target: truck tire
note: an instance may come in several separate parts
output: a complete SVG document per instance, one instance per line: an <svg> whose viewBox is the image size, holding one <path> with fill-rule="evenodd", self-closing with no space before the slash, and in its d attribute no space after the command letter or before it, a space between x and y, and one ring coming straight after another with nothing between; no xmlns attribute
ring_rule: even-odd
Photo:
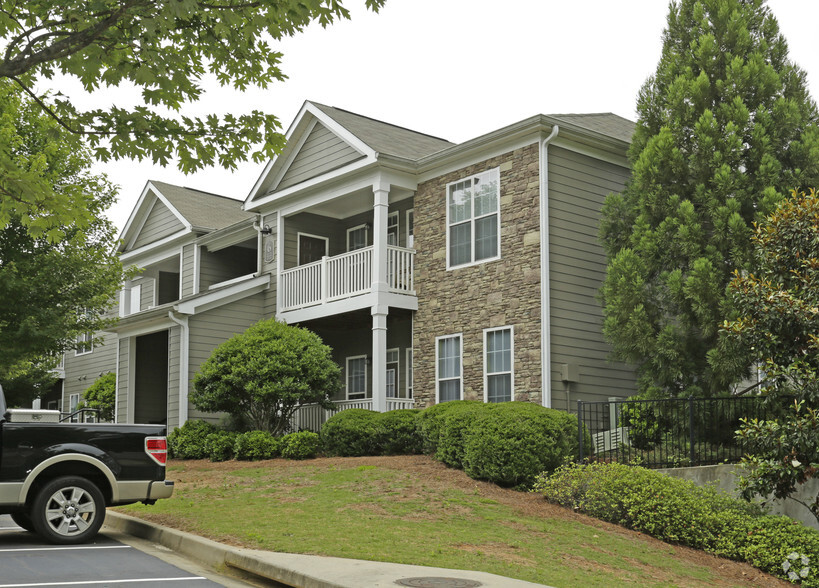
<svg viewBox="0 0 819 588"><path fill-rule="evenodd" d="M20 527L29 532L35 532L33 524L30 517L26 513L22 512L15 512L10 515L13 521Z"/></svg>
<svg viewBox="0 0 819 588"><path fill-rule="evenodd" d="M95 484L84 478L73 476L65 476L53 480L40 489L33 502L30 517L37 533L47 541L57 544L76 544L89 541L97 534L105 518L105 502L102 494Z"/></svg>

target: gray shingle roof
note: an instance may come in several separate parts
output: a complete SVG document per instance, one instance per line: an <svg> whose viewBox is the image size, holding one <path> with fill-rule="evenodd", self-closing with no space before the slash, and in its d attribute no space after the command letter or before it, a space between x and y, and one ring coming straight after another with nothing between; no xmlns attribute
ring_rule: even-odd
<svg viewBox="0 0 819 588"><path fill-rule="evenodd" d="M415 160L455 145L446 140L421 133L353 113L333 107L311 102L315 106L345 128L378 153Z"/></svg>
<svg viewBox="0 0 819 588"><path fill-rule="evenodd" d="M254 216L242 210L242 201L214 194L157 181L150 181L184 218L194 227L215 230L229 226Z"/></svg>
<svg viewBox="0 0 819 588"><path fill-rule="evenodd" d="M630 142L635 128L635 123L629 120L612 113L593 113L591 114L564 114L548 115L550 118L565 122L595 132L610 136L623 141Z"/></svg>

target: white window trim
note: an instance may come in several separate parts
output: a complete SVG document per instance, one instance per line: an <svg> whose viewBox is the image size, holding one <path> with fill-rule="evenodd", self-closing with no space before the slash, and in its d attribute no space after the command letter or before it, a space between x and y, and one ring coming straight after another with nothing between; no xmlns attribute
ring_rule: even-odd
<svg viewBox="0 0 819 588"><path fill-rule="evenodd" d="M436 404L440 403L439 385L440 381L439 374L439 342L444 339L458 338L460 342L460 360L459 364L460 370L458 378L447 378L447 380L460 379L460 400L464 399L463 372L463 357L464 353L463 344L463 337L462 333L456 333L447 335L436 337L435 342L435 394Z"/></svg>
<svg viewBox="0 0 819 588"><path fill-rule="evenodd" d="M515 389L514 366L515 357L514 326L509 325L504 327L488 328L483 330L483 354L484 358L483 365L483 376L484 402L488 404L488 383L489 375L497 375L510 374L510 401L515 400ZM488 348L487 341L489 333L505 330L510 330L510 367L510 371L488 373Z"/></svg>
<svg viewBox="0 0 819 588"><path fill-rule="evenodd" d="M388 213L387 228L387 238L389 238L389 233L391 226L395 227L395 242L394 246L399 246L400 242L400 218L398 210L393 212ZM391 220L394 219L395 221L394 225L391 225Z"/></svg>
<svg viewBox="0 0 819 588"><path fill-rule="evenodd" d="M501 211L500 168L496 167L478 173L463 177L446 185L445 199L446 217L446 266L447 270L453 270L483 264L501 259ZM449 202L450 186L467 180L471 180L487 173L497 170L498 176L498 199L497 220L497 254L496 256L475 261L475 233L474 228L475 222L474 213L470 218L470 222L473 230L470 243L472 261L467 263L456 265L452 265L450 261L450 209ZM474 198L473 200L473 210L474 208Z"/></svg>
<svg viewBox="0 0 819 588"><path fill-rule="evenodd" d="M141 298L142 282L130 286L128 297L128 315L135 314L141 311Z"/></svg>
<svg viewBox="0 0 819 588"><path fill-rule="evenodd" d="M350 356L346 357L345 362L346 371L345 376L345 396L346 400L363 400L367 398L368 383L367 372L367 367L366 363L367 355L358 355L356 356ZM360 398L350 398L349 380L350 374L350 361L359 359L363 359L365 364L364 377L364 388L363 392L364 396ZM360 392L356 392L356 394L360 394Z"/></svg>
<svg viewBox="0 0 819 588"><path fill-rule="evenodd" d="M412 347L405 349L405 358L406 362L405 375L405 383L406 397L411 399L413 396L413 349Z"/></svg>
<svg viewBox="0 0 819 588"><path fill-rule="evenodd" d="M297 232L297 241L296 262L298 266L300 258L300 240L302 236L310 238L319 239L325 241L325 256L329 256L329 238L324 236L320 235L311 234L303 232Z"/></svg>
<svg viewBox="0 0 819 588"><path fill-rule="evenodd" d="M346 234L346 251L350 253L350 236L351 232L361 229L365 229L365 244L363 248L367 247L369 242L369 229L366 223L364 223L347 229Z"/></svg>
<svg viewBox="0 0 819 588"><path fill-rule="evenodd" d="M414 248L414 208L406 210L406 247L410 249ZM410 227L412 227L413 234L409 235ZM412 218L412 221L409 219Z"/></svg>
<svg viewBox="0 0 819 588"><path fill-rule="evenodd" d="M388 358L391 352L395 353L396 360L393 362L386 361L387 365L394 364L396 365L395 384L395 395L391 398L399 398L400 396L400 348L391 348L386 350L386 357ZM386 380L385 383L386 386Z"/></svg>

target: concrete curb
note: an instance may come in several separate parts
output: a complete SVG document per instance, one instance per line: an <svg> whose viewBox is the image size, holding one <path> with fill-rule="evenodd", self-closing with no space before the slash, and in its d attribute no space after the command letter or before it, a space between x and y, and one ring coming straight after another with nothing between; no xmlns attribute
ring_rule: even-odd
<svg viewBox="0 0 819 588"><path fill-rule="evenodd" d="M188 533L160 526L140 519L108 510L104 528L144 539L164 546L179 554L211 567L228 566L296 588L394 588L399 585L396 581L414 578L445 579L453 582L430 584L437 586L459 586L458 581L472 581L470 585L485 588L530 588L546 586L482 572L471 571L318 556L281 553L240 548L223 544Z"/></svg>

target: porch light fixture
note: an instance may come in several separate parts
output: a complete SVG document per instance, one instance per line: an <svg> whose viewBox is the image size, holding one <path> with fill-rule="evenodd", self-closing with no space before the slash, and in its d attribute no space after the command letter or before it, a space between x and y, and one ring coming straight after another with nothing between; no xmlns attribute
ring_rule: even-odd
<svg viewBox="0 0 819 588"><path fill-rule="evenodd" d="M364 228L369 231L372 229L372 225L370 222L366 222L364 225Z"/></svg>
<svg viewBox="0 0 819 588"><path fill-rule="evenodd" d="M272 234L272 228L268 225L266 224L261 230L260 228L260 233L263 235L268 235Z"/></svg>

